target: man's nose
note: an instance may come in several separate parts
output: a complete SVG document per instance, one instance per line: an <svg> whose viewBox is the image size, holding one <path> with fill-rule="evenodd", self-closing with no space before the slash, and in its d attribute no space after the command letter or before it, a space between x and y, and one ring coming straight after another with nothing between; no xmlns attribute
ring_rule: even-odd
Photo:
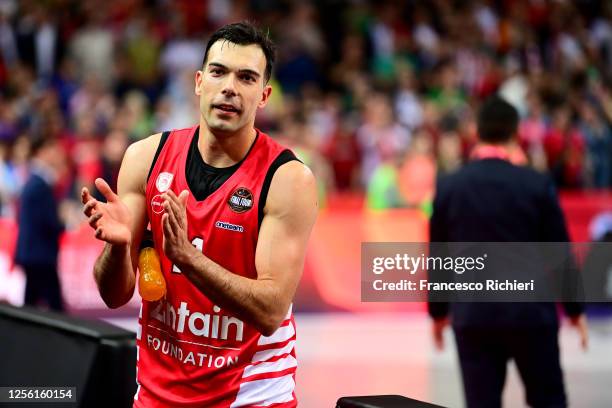
<svg viewBox="0 0 612 408"><path fill-rule="evenodd" d="M236 95L236 91L235 82L236 78L234 74L233 73L229 75L228 74L226 80L223 86L222 94L227 97L231 97Z"/></svg>

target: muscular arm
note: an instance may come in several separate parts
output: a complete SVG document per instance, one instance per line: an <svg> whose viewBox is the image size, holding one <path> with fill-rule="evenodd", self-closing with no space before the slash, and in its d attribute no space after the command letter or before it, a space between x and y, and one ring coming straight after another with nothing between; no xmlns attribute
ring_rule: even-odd
<svg viewBox="0 0 612 408"><path fill-rule="evenodd" d="M106 242L104 249L94 265L94 277L101 296L107 306L111 308L119 307L130 301L135 288L138 251L143 232L147 222L145 200L146 178L162 134L157 134L133 144L127 149L121 165L117 185L118 195L114 194L106 182L101 179L96 179L96 186L106 197L108 203L101 203L91 197L87 189L83 189L82 200L85 204L84 211L87 216L97 238Z"/></svg>
<svg viewBox="0 0 612 408"><path fill-rule="evenodd" d="M289 162L278 169L273 178L269 192L257 244L255 259L257 279L251 279L234 274L205 256L190 244L185 233L181 231L180 240L169 230L177 220L171 215L166 214L163 219L165 240L173 241L172 245L164 243L166 254L178 265L185 276L204 294L219 306L231 311L239 317L253 325L264 335L270 335L278 328L284 319L294 295L302 272L307 242L317 214L317 200L314 176L304 165L298 162ZM182 212L183 196L179 198L169 197L167 212L172 213Z"/></svg>

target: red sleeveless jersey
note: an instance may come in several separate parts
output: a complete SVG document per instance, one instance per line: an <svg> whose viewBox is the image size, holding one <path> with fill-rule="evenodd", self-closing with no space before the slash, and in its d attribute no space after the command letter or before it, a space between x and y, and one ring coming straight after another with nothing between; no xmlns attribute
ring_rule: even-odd
<svg viewBox="0 0 612 408"><path fill-rule="evenodd" d="M189 190L185 172L189 147L197 127L172 131L158 156L148 181L146 191L147 212L167 286L166 297L158 302L142 301L137 338L137 375L138 389L134 399L134 407L297 407L294 391L296 363L294 347L296 334L291 307L281 327L272 336L264 337L252 326L214 304L191 283L165 255L162 249L163 235L161 221L163 210L161 194L169 188L178 195L182 190ZM255 257L259 225L258 219L259 201L268 169L284 148L260 131L246 158L237 169L219 188L200 202L190 193L187 203L188 238L205 255L229 271L250 278L256 278Z"/></svg>

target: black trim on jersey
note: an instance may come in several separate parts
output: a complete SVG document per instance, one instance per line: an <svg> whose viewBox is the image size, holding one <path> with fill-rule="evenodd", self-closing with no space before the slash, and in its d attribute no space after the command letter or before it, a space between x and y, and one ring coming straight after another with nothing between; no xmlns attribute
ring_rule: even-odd
<svg viewBox="0 0 612 408"><path fill-rule="evenodd" d="M264 180L261 191L258 204L258 231L261 226L262 221L264 216L264 209L272 179L275 173L282 165L294 160L302 162L295 155L291 150L287 149L279 154L269 167Z"/></svg>
<svg viewBox="0 0 612 408"><path fill-rule="evenodd" d="M147 178L147 183L151 175L156 162L170 134L170 131L166 131L164 132L163 132L160 139L159 144L153 159Z"/></svg>
<svg viewBox="0 0 612 408"><path fill-rule="evenodd" d="M221 187L239 168L249 156L259 137L259 131L256 130L256 136L244 157L236 163L228 167L219 168L210 165L204 161L199 151L198 145L199 135L199 126L193 136L190 145L185 165L185 174L187 183L191 192L197 201L202 201L211 195Z"/></svg>

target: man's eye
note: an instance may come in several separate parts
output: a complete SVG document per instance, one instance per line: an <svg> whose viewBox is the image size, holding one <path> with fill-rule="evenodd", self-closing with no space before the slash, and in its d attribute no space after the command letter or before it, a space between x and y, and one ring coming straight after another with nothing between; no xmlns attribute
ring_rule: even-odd
<svg viewBox="0 0 612 408"><path fill-rule="evenodd" d="M251 82L249 81L254 81L254 77L250 75L243 75L242 78L243 80L247 81Z"/></svg>
<svg viewBox="0 0 612 408"><path fill-rule="evenodd" d="M222 72L222 70L220 69L212 69L210 72L214 74L221 74Z"/></svg>

